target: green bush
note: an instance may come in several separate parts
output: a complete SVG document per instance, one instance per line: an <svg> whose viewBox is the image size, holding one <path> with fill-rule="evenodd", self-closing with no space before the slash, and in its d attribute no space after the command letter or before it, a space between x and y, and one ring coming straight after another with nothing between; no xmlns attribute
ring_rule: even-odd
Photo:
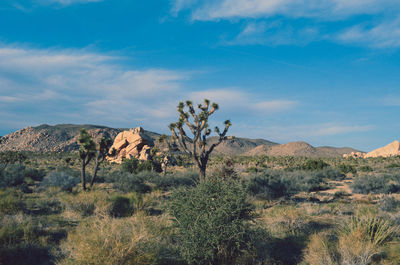
<svg viewBox="0 0 400 265"><path fill-rule="evenodd" d="M147 184L146 185L146 181L155 177L157 173L147 172L142 172L135 174L126 173L122 172L116 172L110 177L112 178L108 181L114 182L113 183L114 188L118 189L123 192L135 192L144 193L149 192L151 191L151 187Z"/></svg>
<svg viewBox="0 0 400 265"><path fill-rule="evenodd" d="M354 193L369 194L369 193L378 194L382 193L385 194L396 193L400 192L400 175L395 176L383 175L363 175L355 179L351 187Z"/></svg>
<svg viewBox="0 0 400 265"><path fill-rule="evenodd" d="M71 192L73 188L79 184L80 180L77 174L71 171L70 172L60 171L54 171L56 172L51 172L46 175L40 185L43 187L60 187L62 191L67 191Z"/></svg>
<svg viewBox="0 0 400 265"><path fill-rule="evenodd" d="M396 198L392 197L385 196L379 203L379 208L384 211L390 212L394 212L395 211L399 208L400 208L400 201L395 199Z"/></svg>
<svg viewBox="0 0 400 265"><path fill-rule="evenodd" d="M302 170L312 170L310 171L317 170L321 170L329 166L330 165L324 162L324 161L320 159L316 160L311 160L313 159L309 160L304 164L301 167Z"/></svg>
<svg viewBox="0 0 400 265"><path fill-rule="evenodd" d="M309 192L323 189L324 179L325 175L321 172L313 173L301 171L289 172L278 170L270 171L266 171L255 176L250 179L248 186L250 193L255 196L268 199L272 199L286 196L290 196L300 192Z"/></svg>
<svg viewBox="0 0 400 265"><path fill-rule="evenodd" d="M150 161L152 160L145 161L141 161L135 158L131 158L129 159L124 159L121 165L121 168L123 172L127 172L132 174L134 173L138 173L144 171L150 171L161 172L161 164L156 161Z"/></svg>
<svg viewBox="0 0 400 265"><path fill-rule="evenodd" d="M352 165L344 164L340 164L338 167L341 172L345 174L349 173L356 174L357 172L357 170Z"/></svg>
<svg viewBox="0 0 400 265"><path fill-rule="evenodd" d="M365 166L361 166L359 169L359 171L364 172L372 172L373 170L370 166L366 165Z"/></svg>
<svg viewBox="0 0 400 265"><path fill-rule="evenodd" d="M5 191L0 191L0 216L3 215L8 215L17 213L21 211L25 208L25 203L24 203L22 194L14 190L3 190Z"/></svg>
<svg viewBox="0 0 400 265"><path fill-rule="evenodd" d="M246 189L238 181L223 181L217 179L213 181L206 180L195 187L187 189L180 188L173 192L170 207L170 214L174 217L178 233L179 247L182 257L186 260L188 264L235 264L244 255L246 255L249 250L251 243L248 236L250 229L247 221L251 219L253 207L247 201Z"/></svg>
<svg viewBox="0 0 400 265"><path fill-rule="evenodd" d="M0 220L0 264L26 265L41 264L51 264L50 259L51 258L47 248L40 243L44 240L41 240L44 231L39 230L37 224L28 216L17 214L19 215L7 216L1 219Z"/></svg>
<svg viewBox="0 0 400 265"><path fill-rule="evenodd" d="M161 189L165 191L171 189L171 188L175 188L183 186L194 186L199 180L199 174L196 172L186 171L188 172L178 172L173 174L169 174L164 176L160 175L154 175L156 176L151 179L151 182L155 184L158 189Z"/></svg>
<svg viewBox="0 0 400 265"><path fill-rule="evenodd" d="M6 169L1 172L0 173L0 186L5 187L11 187L20 185L25 182L24 181L25 175L24 176L25 171L25 167L22 165L17 164L15 165L9 165Z"/></svg>
<svg viewBox="0 0 400 265"><path fill-rule="evenodd" d="M126 217L132 215L134 211L133 206L133 204L130 199L124 196L120 195L116 195L110 198L111 203L110 212L111 216L116 217Z"/></svg>
<svg viewBox="0 0 400 265"><path fill-rule="evenodd" d="M399 168L400 166L400 164L394 163L392 163L388 165L385 167L390 169L391 168Z"/></svg>

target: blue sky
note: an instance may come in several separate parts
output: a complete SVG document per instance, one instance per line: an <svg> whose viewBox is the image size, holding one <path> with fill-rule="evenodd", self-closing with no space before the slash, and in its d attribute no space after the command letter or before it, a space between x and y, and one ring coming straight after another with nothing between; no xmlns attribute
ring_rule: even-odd
<svg viewBox="0 0 400 265"><path fill-rule="evenodd" d="M282 143L293 141L306 141L313 145L349 146L368 151L400 138L400 2L396 0L168 0L1 0L0 5L0 136L24 127L42 124L75 123L99 124L114 127L143 127L150 130L167 133L167 125L177 118L176 105L180 100L191 99L198 103L205 97L220 104L220 108L213 119L216 125L229 117L232 121L231 135L266 139Z"/></svg>

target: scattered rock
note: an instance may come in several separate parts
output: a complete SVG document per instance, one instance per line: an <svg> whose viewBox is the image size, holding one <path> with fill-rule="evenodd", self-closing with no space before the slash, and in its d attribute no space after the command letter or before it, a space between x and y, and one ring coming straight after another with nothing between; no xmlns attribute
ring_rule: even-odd
<svg viewBox="0 0 400 265"><path fill-rule="evenodd" d="M352 152L349 154L344 154L343 157L346 158L351 158L349 157L357 158L361 158L365 157L366 153L362 152Z"/></svg>

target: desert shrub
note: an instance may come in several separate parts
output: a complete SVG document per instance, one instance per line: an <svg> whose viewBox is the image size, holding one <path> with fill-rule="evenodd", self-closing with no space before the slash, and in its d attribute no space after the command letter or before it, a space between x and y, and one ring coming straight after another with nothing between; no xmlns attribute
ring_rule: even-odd
<svg viewBox="0 0 400 265"><path fill-rule="evenodd" d="M372 214L358 214L358 215L350 217L339 226L335 233L331 234L327 234L323 232L312 236L305 252L304 258L307 264L314 265L336 264L345 265L349 264L358 265L378 264L383 264L384 255L379 255L384 252L384 246L394 238L398 232L398 227L389 221Z"/></svg>
<svg viewBox="0 0 400 265"><path fill-rule="evenodd" d="M34 181L42 181L45 175L46 175L44 171L30 168L26 168L24 175L25 179L30 179Z"/></svg>
<svg viewBox="0 0 400 265"><path fill-rule="evenodd" d="M135 158L131 158L129 159L124 159L121 165L121 168L123 172L127 172L132 174L134 173L138 173L144 171L150 171L161 172L161 164L156 161L150 161L152 160L145 161L141 161Z"/></svg>
<svg viewBox="0 0 400 265"><path fill-rule="evenodd" d="M85 217L90 216L96 213L108 214L110 207L110 203L108 199L108 195L105 191L101 191L91 190L93 191L86 192L76 193L78 194L64 193L58 196L60 200L64 210L65 210L65 214L72 213L81 217Z"/></svg>
<svg viewBox="0 0 400 265"><path fill-rule="evenodd" d="M373 257L382 251L381 247L393 238L393 237L397 232L397 227L393 225L390 221L373 215L360 215L352 217L340 227L337 237L338 237L337 250L341 258L341 264L370 264Z"/></svg>
<svg viewBox="0 0 400 265"><path fill-rule="evenodd" d="M331 180L342 180L346 178L346 176L341 172L335 169L328 167L315 173L318 177L322 179L325 178Z"/></svg>
<svg viewBox="0 0 400 265"><path fill-rule="evenodd" d="M266 171L251 178L248 185L249 190L252 195L264 198L272 199L286 196L290 196L303 191L307 192L319 190L322 188L323 181L324 175L322 174L299 171L292 172L278 171Z"/></svg>
<svg viewBox="0 0 400 265"><path fill-rule="evenodd" d="M379 208L384 211L390 212L394 212L395 211L399 208L400 208L400 201L395 199L394 197L385 196L379 203Z"/></svg>
<svg viewBox="0 0 400 265"><path fill-rule="evenodd" d="M338 167L340 171L344 174L350 173L355 174L357 173L357 171L355 167L351 165L345 164L340 164Z"/></svg>
<svg viewBox="0 0 400 265"><path fill-rule="evenodd" d="M25 175L24 176L25 171L25 167L24 166L19 164L14 164L16 165L9 165L6 169L1 172L0 177L0 186L5 187L11 187L20 185L25 182L24 181Z"/></svg>
<svg viewBox="0 0 400 265"><path fill-rule="evenodd" d="M331 240L327 234L323 232L317 234L313 234L310 238L308 245L304 253L304 260L306 264L315 265L335 265L339 263L335 262L334 255L332 252Z"/></svg>
<svg viewBox="0 0 400 265"><path fill-rule="evenodd" d="M235 163L233 159L231 158L227 158L223 160L221 165L216 168L214 174L215 175L221 178L226 179L233 178L237 177L237 173L235 169Z"/></svg>
<svg viewBox="0 0 400 265"><path fill-rule="evenodd" d="M278 236L296 236L301 234L305 234L309 232L309 218L306 214L302 208L298 208L294 206L279 205L265 211L263 215L260 217L263 222L269 224L267 228L271 234Z"/></svg>
<svg viewBox="0 0 400 265"><path fill-rule="evenodd" d="M399 168L400 166L400 164L394 163L392 163L388 165L385 167L390 169L391 168Z"/></svg>
<svg viewBox="0 0 400 265"><path fill-rule="evenodd" d="M323 160L319 159L317 160L311 159L307 161L301 166L302 171L303 170L312 170L310 171L317 170L321 170L329 166L329 164L325 163Z"/></svg>
<svg viewBox="0 0 400 265"><path fill-rule="evenodd" d="M124 159L121 164L121 168L123 172L134 173L138 172L137 171L137 169L139 162L139 160L135 158L130 158L132 159Z"/></svg>
<svg viewBox="0 0 400 265"><path fill-rule="evenodd" d="M38 230L38 225L28 216L19 214L17 215L7 216L0 219L0 264L11 264L15 265L24 264L50 264L50 255L48 250L42 243L42 231Z"/></svg>
<svg viewBox="0 0 400 265"><path fill-rule="evenodd" d="M351 186L352 190L356 193L367 194L371 193L376 194L382 193L387 194L400 192L400 176L378 175L362 175L354 180L353 184Z"/></svg>
<svg viewBox="0 0 400 265"><path fill-rule="evenodd" d="M194 186L199 180L199 174L196 172L191 171L188 171L184 172L178 172L171 174L163 175L165 176L159 175L154 175L151 181L159 189L166 190L183 186Z"/></svg>
<svg viewBox="0 0 400 265"><path fill-rule="evenodd" d="M157 173L149 172L142 172L135 174L126 173L120 172L116 172L112 175L111 180L113 183L114 188L121 190L119 191L128 192L136 192L145 193L151 191L151 187L147 184L146 185L146 181L150 179L155 178L156 174Z"/></svg>
<svg viewBox="0 0 400 265"><path fill-rule="evenodd" d="M169 209L176 222L175 223L178 232L179 248L181 254L188 264L235 264L241 257L247 253L250 244L248 236L249 228L248 220L251 219L253 207L247 201L246 189L238 181L223 181L218 179L213 181L206 180L195 187L187 189L180 188L173 192Z"/></svg>
<svg viewBox="0 0 400 265"><path fill-rule="evenodd" d="M140 265L154 264L157 254L157 242L159 239L157 234L153 232L149 223L160 223L156 220L147 220L142 216L135 216L128 218L116 219L105 216L103 217L94 217L80 223L76 229L68 233L68 237L66 241L62 246L67 258L59 263L59 264L96 265L94 264L115 265Z"/></svg>
<svg viewBox="0 0 400 265"><path fill-rule="evenodd" d="M18 192L15 190L7 189L9 190L4 190L0 191L0 216L3 215L9 215L17 213L24 210L25 206L22 194Z"/></svg>
<svg viewBox="0 0 400 265"><path fill-rule="evenodd" d="M359 169L359 171L364 172L372 172L373 170L370 166L366 165L365 166L361 166Z"/></svg>
<svg viewBox="0 0 400 265"><path fill-rule="evenodd" d="M110 212L111 216L116 217L126 217L132 215L134 210L133 207L132 201L128 198L124 196L120 195L116 195L110 198L111 203L110 210Z"/></svg>
<svg viewBox="0 0 400 265"><path fill-rule="evenodd" d="M43 187L59 187L63 191L67 191L71 192L73 188L79 184L80 180L76 173L69 171L71 172L59 171L54 171L56 172L51 172L46 175L41 183L42 188Z"/></svg>

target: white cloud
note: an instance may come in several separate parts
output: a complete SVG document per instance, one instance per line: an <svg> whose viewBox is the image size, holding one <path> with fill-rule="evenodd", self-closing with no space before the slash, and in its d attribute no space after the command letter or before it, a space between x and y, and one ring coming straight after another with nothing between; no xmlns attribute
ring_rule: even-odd
<svg viewBox="0 0 400 265"><path fill-rule="evenodd" d="M376 25L371 26L369 25L357 25L347 29L338 36L338 40L346 43L365 44L372 47L382 48L393 47L400 47L400 16L396 20L386 20Z"/></svg>
<svg viewBox="0 0 400 265"><path fill-rule="evenodd" d="M175 120L177 116L176 107L180 100L193 99L195 103L201 103L205 97L220 104L222 110L217 113L224 119L240 114L263 115L274 112L287 111L292 109L296 106L297 102L284 99L265 100L259 99L256 95L235 89L223 89L201 90L194 92L185 86L185 82L190 79L193 72L189 72L155 68L145 69L134 69L123 67L119 64L120 57L83 50L71 50L37 49L2 45L0 49L0 105L4 114L14 117L19 112L21 122L26 121L28 125L56 122L61 123L95 123L123 127L131 127L140 125L158 130L166 129L169 122ZM1 119L0 124L10 124L5 115Z"/></svg>
<svg viewBox="0 0 400 265"><path fill-rule="evenodd" d="M269 45L273 46L280 45L291 45L289 44L303 45L308 43L318 38L319 30L315 27L307 27L298 29L294 27L289 24L285 23L280 20L274 21L268 21L254 22L254 21L247 23L243 30L232 40L223 41L222 44L227 45Z"/></svg>
<svg viewBox="0 0 400 265"><path fill-rule="evenodd" d="M258 44L271 45L304 44L317 40L326 39L348 44L357 44L369 46L375 48L400 47L400 24L398 16L400 9L400 2L396 0L267 0L206 0L202 1L186 0L176 0L172 12L177 13L182 10L190 10L192 20L209 21L227 20L236 21L242 19L251 20L244 29L232 40L225 41L224 44L231 45L247 45ZM353 20L349 22L350 26L338 25L340 34L336 31L319 32L317 25L323 25L328 22L343 21L352 17L362 15L369 15L361 19L365 24L355 25ZM268 23L258 21L262 19L275 19L282 16L287 19L287 23L280 25L275 32ZM299 26L295 21L300 18L305 20L306 26ZM375 22L379 20L384 21L379 24Z"/></svg>
<svg viewBox="0 0 400 265"><path fill-rule="evenodd" d="M104 0L35 0L33 1L39 4L44 4L46 5L51 4L55 4L63 6L66 6L74 4L81 4L97 2L101 2Z"/></svg>
<svg viewBox="0 0 400 265"><path fill-rule="evenodd" d="M189 8L193 8L192 15L193 20L212 20L219 19L267 17L277 15L282 15L292 17L306 17L319 18L328 20L335 19L341 19L348 16L360 14L374 14L379 13L393 7L398 9L400 4L395 0L271 0L267 1L263 0L207 0L203 1L183 0L176 0L172 10L178 11Z"/></svg>
<svg viewBox="0 0 400 265"><path fill-rule="evenodd" d="M189 94L189 98L196 102L202 102L206 98L214 102L219 103L221 109L228 112L235 113L239 112L253 115L256 114L264 115L269 113L273 113L291 110L299 103L295 101L281 99L271 100L260 100L257 96L250 93L243 92L233 88L231 89L220 89L208 90L197 92L193 92Z"/></svg>

